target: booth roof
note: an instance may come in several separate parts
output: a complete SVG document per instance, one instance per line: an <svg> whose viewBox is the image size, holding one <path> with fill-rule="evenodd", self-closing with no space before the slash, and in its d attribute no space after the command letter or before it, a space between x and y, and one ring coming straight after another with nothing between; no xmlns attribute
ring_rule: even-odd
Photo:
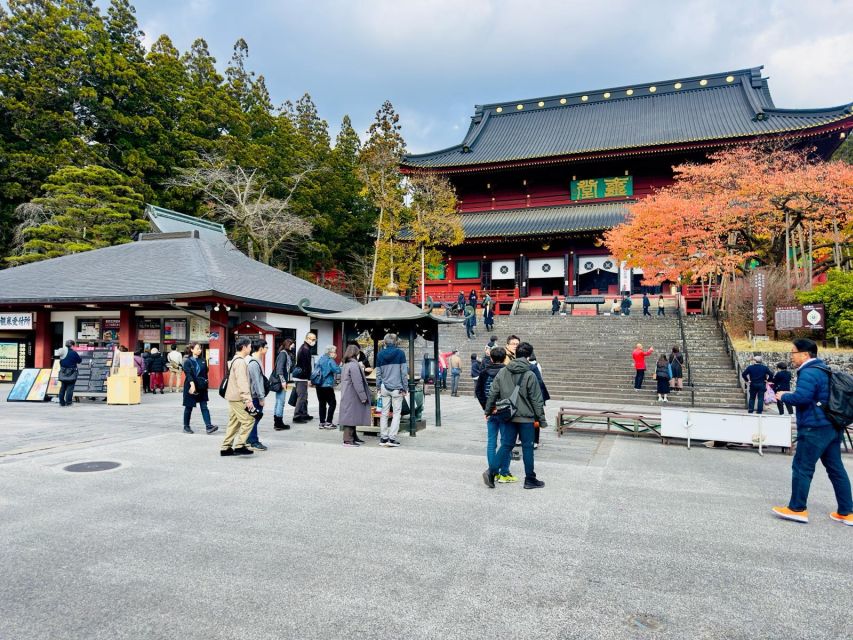
<svg viewBox="0 0 853 640"><path fill-rule="evenodd" d="M218 296L264 307L298 311L303 300L305 310L336 312L360 306L357 302L284 272L251 259L238 250L224 236L199 237L199 233L177 233L166 236L150 235L142 240L19 266L0 271L0 304L81 303L120 301L164 301L209 296Z"/></svg>
<svg viewBox="0 0 853 640"><path fill-rule="evenodd" d="M385 321L389 322L431 320L438 324L456 324L462 320L433 315L424 311L419 307L397 296L386 296L359 307L335 313L320 313L312 312L308 314L311 318L351 322L380 322Z"/></svg>

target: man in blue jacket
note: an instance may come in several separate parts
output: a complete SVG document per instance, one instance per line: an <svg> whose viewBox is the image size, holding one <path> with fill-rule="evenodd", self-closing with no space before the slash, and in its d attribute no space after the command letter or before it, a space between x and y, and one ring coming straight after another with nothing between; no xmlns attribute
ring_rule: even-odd
<svg viewBox="0 0 853 640"><path fill-rule="evenodd" d="M748 413L752 413L755 411L759 414L763 414L764 402L764 395L767 386L767 382L772 378L772 374L768 367L763 364L763 360L761 355L755 355L753 358L754 362L745 369L742 373L742 377L749 385L749 392Z"/></svg>
<svg viewBox="0 0 853 640"><path fill-rule="evenodd" d="M407 392L408 367L404 352L398 346L397 334L390 333L385 335L384 340L385 346L376 358L376 383L382 405L380 416L380 437L379 446L388 447L397 447L401 444L396 440L401 418L403 399ZM393 410L393 414L390 427L388 423L389 408Z"/></svg>
<svg viewBox="0 0 853 640"><path fill-rule="evenodd" d="M817 358L817 344L808 339L798 339L793 342L791 358L797 369L797 383L795 392L777 392L776 400L796 406L797 436L796 451L792 465L792 492L788 507L773 507L773 513L782 518L804 523L808 523L807 499L817 460L823 463L833 487L838 505L838 511L830 514L831 519L853 527L853 500L850 481L843 464L840 449L843 435L828 420L819 404L827 404L829 397L829 375L819 367L826 367L823 360Z"/></svg>

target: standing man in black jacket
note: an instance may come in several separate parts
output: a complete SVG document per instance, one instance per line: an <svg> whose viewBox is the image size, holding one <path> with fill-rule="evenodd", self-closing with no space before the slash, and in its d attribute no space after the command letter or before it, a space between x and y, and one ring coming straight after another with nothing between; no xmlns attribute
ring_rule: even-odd
<svg viewBox="0 0 853 640"><path fill-rule="evenodd" d="M308 383L312 370L312 355L311 351L317 340L317 335L310 331L306 336L304 341L297 352L295 366L292 376L292 380L294 381L297 395L293 421L295 423L306 423L314 418L307 413L308 395Z"/></svg>
<svg viewBox="0 0 853 640"><path fill-rule="evenodd" d="M742 374L743 380L748 382L749 386L749 392L748 413L756 412L762 415L764 406L764 394L766 390L766 383L772 378L772 374L768 367L763 364L763 359L761 355L755 355L753 358L753 363L744 370ZM757 404L757 408L753 406Z"/></svg>

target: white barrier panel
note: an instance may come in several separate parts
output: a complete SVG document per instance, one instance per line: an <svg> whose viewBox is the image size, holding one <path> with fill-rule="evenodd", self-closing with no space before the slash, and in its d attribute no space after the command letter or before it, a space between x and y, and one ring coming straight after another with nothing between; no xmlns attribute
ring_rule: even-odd
<svg viewBox="0 0 853 640"><path fill-rule="evenodd" d="M757 445L760 453L763 446L775 446L787 448L792 447L791 418L787 415L781 416L777 414L753 414L714 412L680 408L661 408L661 438L687 438L689 448L691 439L702 440L712 440Z"/></svg>

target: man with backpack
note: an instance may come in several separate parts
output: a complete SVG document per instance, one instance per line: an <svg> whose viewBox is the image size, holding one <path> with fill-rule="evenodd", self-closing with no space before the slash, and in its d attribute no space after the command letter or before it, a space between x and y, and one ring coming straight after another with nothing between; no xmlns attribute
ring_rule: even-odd
<svg viewBox="0 0 853 640"><path fill-rule="evenodd" d="M544 487L544 482L537 479L534 470L534 430L537 422L540 427L547 427L541 390L536 375L531 371L529 359L533 353L533 348L528 342L521 342L515 350L515 359L510 362L495 376L486 401L485 411L486 417L494 415L501 420L501 446L497 456L500 468L508 469L512 449L517 437L521 438L525 474L524 489L532 489ZM497 470L491 468L482 475L486 485L493 489Z"/></svg>
<svg viewBox="0 0 853 640"><path fill-rule="evenodd" d="M292 379L295 383L296 395L296 404L294 410L293 423L306 423L314 418L308 414L308 386L310 375L313 369L312 364L312 350L317 341L317 335L310 331L306 336L303 343L297 352L295 366L292 372Z"/></svg>
<svg viewBox="0 0 853 640"><path fill-rule="evenodd" d="M251 346L251 354L247 361L251 389L252 401L257 413L254 417L254 423L247 440L247 445L254 450L266 451L268 447L259 441L258 426L263 416L265 398L269 391L269 382L263 372L263 360L268 350L267 341L259 339L253 339Z"/></svg>
<svg viewBox="0 0 853 640"><path fill-rule="evenodd" d="M505 467L501 466L497 456L497 439L501 429L501 421L496 415L486 415L487 427L487 451L486 451L488 467L484 475L487 480L486 484L492 488L495 481L502 483L516 482L517 478L509 472L509 462ZM489 355L490 363L483 369L477 379L475 390L475 395L484 410L495 377L505 367L503 363L506 356L506 350L501 347L493 347Z"/></svg>
<svg viewBox="0 0 853 640"><path fill-rule="evenodd" d="M853 526L853 499L850 481L841 457L841 444L844 425L834 424L829 418L849 412L851 400L848 387L846 395L840 387L850 382L849 374L831 371L817 355L818 349L814 341L807 339L799 339L792 342L791 360L797 368L797 383L795 392L777 392L776 400L796 406L797 435L796 450L792 465L792 491L788 507L772 507L773 512L780 518L804 523L808 523L807 499L817 460L822 461L833 487L838 505L838 511L830 513L830 518L843 524Z"/></svg>

